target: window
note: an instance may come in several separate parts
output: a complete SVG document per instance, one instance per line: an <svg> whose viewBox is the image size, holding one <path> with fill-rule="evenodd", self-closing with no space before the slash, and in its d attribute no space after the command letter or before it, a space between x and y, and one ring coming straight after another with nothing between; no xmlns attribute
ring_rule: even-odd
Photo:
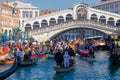
<svg viewBox="0 0 120 80"><path fill-rule="evenodd" d="M105 7L102 7L102 10L105 10Z"/></svg>
<svg viewBox="0 0 120 80"><path fill-rule="evenodd" d="M109 6L106 6L106 10L109 9Z"/></svg>
<svg viewBox="0 0 120 80"><path fill-rule="evenodd" d="M30 11L30 18L32 18L32 11Z"/></svg>
<svg viewBox="0 0 120 80"><path fill-rule="evenodd" d="M28 16L29 12L27 10L26 12L26 18L28 18Z"/></svg>
<svg viewBox="0 0 120 80"><path fill-rule="evenodd" d="M22 17L25 18L25 11L22 12Z"/></svg>
<svg viewBox="0 0 120 80"><path fill-rule="evenodd" d="M38 11L35 11L35 17L38 17Z"/></svg>
<svg viewBox="0 0 120 80"><path fill-rule="evenodd" d="M115 8L118 8L118 4L115 4Z"/></svg>

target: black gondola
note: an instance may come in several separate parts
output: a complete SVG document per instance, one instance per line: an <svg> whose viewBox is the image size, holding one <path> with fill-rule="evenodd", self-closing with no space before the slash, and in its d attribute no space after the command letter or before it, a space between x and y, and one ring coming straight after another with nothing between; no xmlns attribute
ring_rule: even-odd
<svg viewBox="0 0 120 80"><path fill-rule="evenodd" d="M0 73L0 80L5 80L7 78L17 70L18 66L18 64L16 59L15 57L15 61L12 67L7 70Z"/></svg>

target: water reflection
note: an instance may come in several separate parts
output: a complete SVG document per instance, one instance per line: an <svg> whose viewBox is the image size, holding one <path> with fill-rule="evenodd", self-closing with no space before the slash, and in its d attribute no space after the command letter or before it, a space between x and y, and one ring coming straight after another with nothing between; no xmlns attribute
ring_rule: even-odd
<svg viewBox="0 0 120 80"><path fill-rule="evenodd" d="M120 66L113 65L111 63L108 67L109 71L109 74L112 76L114 76L117 71L118 71L119 67Z"/></svg>
<svg viewBox="0 0 120 80"><path fill-rule="evenodd" d="M74 73L75 69L72 69L71 71L60 73L55 73L54 77L53 75L53 80L74 80Z"/></svg>

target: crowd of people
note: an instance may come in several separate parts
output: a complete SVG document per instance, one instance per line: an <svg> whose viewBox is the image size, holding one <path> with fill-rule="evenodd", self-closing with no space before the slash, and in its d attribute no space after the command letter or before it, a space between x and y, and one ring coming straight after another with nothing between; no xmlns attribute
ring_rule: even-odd
<svg viewBox="0 0 120 80"><path fill-rule="evenodd" d="M4 56L4 60L7 59L12 59L13 56L17 56L18 57L18 61L21 61L21 59L26 62L27 61L31 61L33 56L37 56L42 53L48 54L52 54L55 55L54 60L56 61L56 65L59 66L68 67L72 65L73 64L71 64L74 59L75 55L78 54L82 57L89 57L93 58L95 57L94 54L94 50L95 52L94 48L93 43L92 41L87 42L83 40L79 39L70 40L64 39L66 40L54 40L50 41L42 42L41 43L37 41L32 42L32 41L15 42L11 43L12 42L8 42L4 45L0 46L0 59L2 59L3 54ZM109 39L108 42L109 44Z"/></svg>
<svg viewBox="0 0 120 80"><path fill-rule="evenodd" d="M22 41L24 42L8 42L0 47L0 60L5 60L3 61L9 60L13 60L14 58L14 56L16 56L18 60L18 62L25 61L25 62L28 61L32 61L32 57L33 58L38 55L34 55L36 54L39 54L41 50L40 49L38 43L37 45L37 41L35 45L33 44L31 43L33 42L28 42Z"/></svg>

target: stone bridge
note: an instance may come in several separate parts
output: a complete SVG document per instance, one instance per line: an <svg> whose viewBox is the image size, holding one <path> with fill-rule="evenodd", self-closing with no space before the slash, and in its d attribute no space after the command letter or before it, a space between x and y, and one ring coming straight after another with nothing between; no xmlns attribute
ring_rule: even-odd
<svg viewBox="0 0 120 80"><path fill-rule="evenodd" d="M59 24L53 25L55 26L50 26L42 28L36 30L32 30L27 33L29 33L29 37L32 37L36 40L41 41L45 41L51 39L52 39L56 36L62 33L72 29L78 29L79 28L84 29L88 28L89 29L97 30L101 32L106 34L107 35L117 33L119 33L119 28L114 26L115 27L112 26L97 22L86 20L81 20L83 21L79 20L74 20L72 21L66 22Z"/></svg>

